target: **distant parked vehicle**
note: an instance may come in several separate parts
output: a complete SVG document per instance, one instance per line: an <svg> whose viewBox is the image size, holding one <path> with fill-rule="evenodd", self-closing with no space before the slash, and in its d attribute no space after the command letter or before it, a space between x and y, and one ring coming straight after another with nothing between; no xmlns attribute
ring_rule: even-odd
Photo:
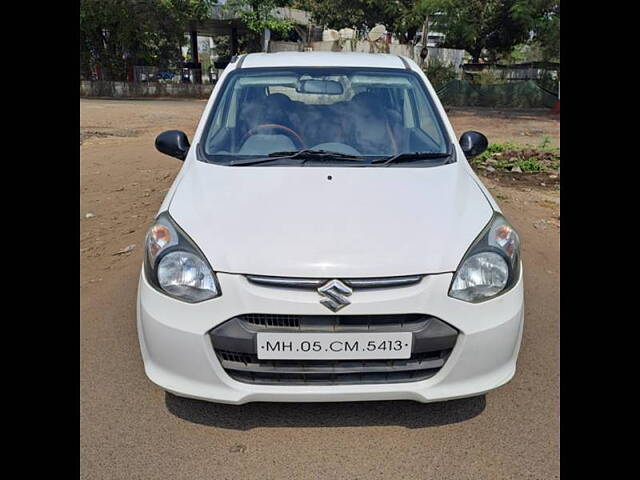
<svg viewBox="0 0 640 480"><path fill-rule="evenodd" d="M163 71L156 73L155 78L157 80L171 80L174 78L175 74L169 71Z"/></svg>

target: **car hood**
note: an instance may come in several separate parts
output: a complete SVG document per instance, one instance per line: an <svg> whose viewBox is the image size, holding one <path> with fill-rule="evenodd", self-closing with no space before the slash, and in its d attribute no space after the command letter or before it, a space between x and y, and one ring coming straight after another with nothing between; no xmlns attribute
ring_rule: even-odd
<svg viewBox="0 0 640 480"><path fill-rule="evenodd" d="M292 167L228 167L193 161L184 173L169 206L169 213L200 248L215 270L222 272L297 277L341 278L391 276L448 272L455 271L466 250L492 217L493 210L477 184L459 163L428 168Z"/></svg>

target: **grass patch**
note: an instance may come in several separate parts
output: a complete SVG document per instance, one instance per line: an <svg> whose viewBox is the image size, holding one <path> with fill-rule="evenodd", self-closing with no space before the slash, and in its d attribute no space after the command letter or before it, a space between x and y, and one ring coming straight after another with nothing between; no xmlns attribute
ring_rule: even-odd
<svg viewBox="0 0 640 480"><path fill-rule="evenodd" d="M513 168L519 169L524 173L557 173L560 166L560 148L550 147L548 142L543 141L539 147L533 147L513 144L508 142L504 143L497 143L490 145L484 153L472 159L470 164L474 167L492 171L492 169L504 171L512 171Z"/></svg>

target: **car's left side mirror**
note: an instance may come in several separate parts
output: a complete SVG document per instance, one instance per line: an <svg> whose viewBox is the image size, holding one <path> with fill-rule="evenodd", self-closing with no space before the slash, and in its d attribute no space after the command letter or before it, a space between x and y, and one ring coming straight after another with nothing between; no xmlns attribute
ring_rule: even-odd
<svg viewBox="0 0 640 480"><path fill-rule="evenodd" d="M157 136L155 143L156 149L162 153L179 159L184 161L190 148L190 144L186 135L184 132L177 130L170 130L164 132Z"/></svg>
<svg viewBox="0 0 640 480"><path fill-rule="evenodd" d="M466 131L460 138L459 143L466 157L469 158L479 155L487 149L488 145L488 138L483 134L476 131Z"/></svg>

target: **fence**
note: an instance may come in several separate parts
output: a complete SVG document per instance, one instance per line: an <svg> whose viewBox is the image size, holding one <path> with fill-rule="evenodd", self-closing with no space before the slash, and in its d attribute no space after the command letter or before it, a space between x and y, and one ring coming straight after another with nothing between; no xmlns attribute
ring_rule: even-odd
<svg viewBox="0 0 640 480"><path fill-rule="evenodd" d="M466 75L471 78L484 72L489 73L495 80L508 82L533 80L546 87L547 90L557 90L557 82L559 78L559 64L548 62L532 62L520 64L510 65L488 64L467 64L463 66L463 70Z"/></svg>
<svg viewBox="0 0 640 480"><path fill-rule="evenodd" d="M148 82L171 83L194 83L194 78L201 74L202 83L216 83L218 76L217 69L213 69L209 72L198 69L176 68L178 69L166 69L162 70L155 66L133 66L133 81L139 83Z"/></svg>
<svg viewBox="0 0 640 480"><path fill-rule="evenodd" d="M475 85L467 81L453 80L448 83L438 90L438 96L443 104L449 106L466 106L520 108L552 108L557 100L556 96L541 88L532 80L483 86Z"/></svg>
<svg viewBox="0 0 640 480"><path fill-rule="evenodd" d="M100 97L123 98L160 97L195 98L208 98L215 85L207 84L178 83L144 82L140 83L108 81L80 81L80 97Z"/></svg>
<svg viewBox="0 0 640 480"><path fill-rule="evenodd" d="M465 81L453 80L447 84L437 92L440 99L445 106L468 106L522 108L552 108L556 102L556 96L542 89L532 81L483 86L478 86ZM163 83L153 82L134 83L128 82L94 81L80 81L80 97L140 98L149 97L208 98L215 86L208 84Z"/></svg>

